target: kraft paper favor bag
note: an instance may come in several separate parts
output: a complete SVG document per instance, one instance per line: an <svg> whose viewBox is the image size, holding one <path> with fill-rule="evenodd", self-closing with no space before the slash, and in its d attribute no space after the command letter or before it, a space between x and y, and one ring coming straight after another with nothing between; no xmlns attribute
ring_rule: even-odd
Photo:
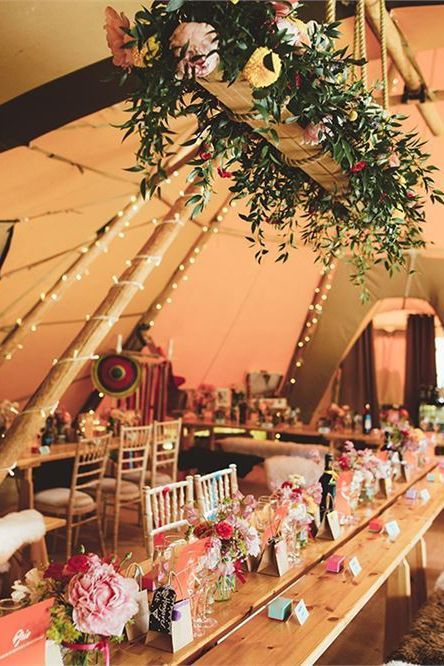
<svg viewBox="0 0 444 666"><path fill-rule="evenodd" d="M145 644L163 650L174 653L193 641L193 636L191 610L191 605L189 599L184 599L178 602L173 601L174 597L174 590L171 587L172 594L167 595L167 599L160 599L160 606L156 607L161 610L158 614L154 608L151 615L156 614L152 622L150 618L150 628L146 639ZM153 598L153 606L156 599Z"/></svg>
<svg viewBox="0 0 444 666"><path fill-rule="evenodd" d="M149 615L148 592L146 589L142 589L142 582L143 572L140 566L133 562L128 568L126 572L127 577L133 577L138 581L139 587L139 591L137 594L136 599L138 606L138 611L131 621L127 624L125 628L128 640L132 641L143 635L146 635L149 629Z"/></svg>
<svg viewBox="0 0 444 666"><path fill-rule="evenodd" d="M319 529L316 535L316 538L327 540L335 540L340 537L341 531L338 513L336 510L330 510L325 513L323 518Z"/></svg>
<svg viewBox="0 0 444 666"><path fill-rule="evenodd" d="M258 573L275 576L283 576L289 569L289 563L286 542L282 539L273 538L268 541L261 555L256 569Z"/></svg>

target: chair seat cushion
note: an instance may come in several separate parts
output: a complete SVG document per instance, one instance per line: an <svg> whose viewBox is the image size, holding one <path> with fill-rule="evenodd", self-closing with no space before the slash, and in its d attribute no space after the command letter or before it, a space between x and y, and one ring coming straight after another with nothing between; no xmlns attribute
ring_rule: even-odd
<svg viewBox="0 0 444 666"><path fill-rule="evenodd" d="M167 473L157 472L155 478L155 485L157 486L166 485L173 482L172 478ZM140 472L133 472L129 471L123 474L123 478L137 483L140 477ZM145 483L151 486L151 471L147 470L145 473Z"/></svg>
<svg viewBox="0 0 444 666"><path fill-rule="evenodd" d="M43 513L62 515L66 513L69 504L70 492L70 488L54 488L39 492L35 496L35 508ZM91 512L95 510L96 504L93 498L85 492L75 491L74 498L74 513L78 514Z"/></svg>
<svg viewBox="0 0 444 666"><path fill-rule="evenodd" d="M123 499L127 499L136 498L139 496L139 486L129 481L122 480L120 486L120 494ZM102 482L101 487L103 494L106 495L114 494L116 491L117 480L112 477L105 477Z"/></svg>

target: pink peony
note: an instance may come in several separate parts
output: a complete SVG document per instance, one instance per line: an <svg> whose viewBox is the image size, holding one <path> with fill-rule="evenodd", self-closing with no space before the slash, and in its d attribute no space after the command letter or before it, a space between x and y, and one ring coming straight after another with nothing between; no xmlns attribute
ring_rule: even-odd
<svg viewBox="0 0 444 666"><path fill-rule="evenodd" d="M311 40L306 30L301 28L306 26L300 22L298 23L286 18L281 18L276 21L276 25L279 30L286 30L286 41L294 47L299 47L303 45L310 46L311 44Z"/></svg>
<svg viewBox="0 0 444 666"><path fill-rule="evenodd" d="M299 5L299 0L288 0L288 2L272 2L275 13L276 18L281 18L285 17Z"/></svg>
<svg viewBox="0 0 444 666"><path fill-rule="evenodd" d="M400 160L398 154L394 151L390 154L388 162L390 168L396 168L400 166Z"/></svg>
<svg viewBox="0 0 444 666"><path fill-rule="evenodd" d="M84 573L75 575L71 580L68 587L68 599L73 608L73 621L75 626L80 632L105 636L121 636L125 625L138 611L138 605L136 601L136 595L138 591L138 583L133 579L124 577L115 571L112 565L102 564Z"/></svg>
<svg viewBox="0 0 444 666"><path fill-rule="evenodd" d="M199 78L209 75L217 66L219 62L219 55L214 52L218 47L219 43L213 27L209 23L185 22L178 25L171 36L170 41L170 46L178 58L180 51L184 46L188 44L187 50L184 57L178 63L176 76L182 79L186 74L188 70L193 70L196 77Z"/></svg>
<svg viewBox="0 0 444 666"><path fill-rule="evenodd" d="M317 145L321 141L322 135L325 131L325 127L323 123L319 123L315 124L311 123L304 128L304 143L311 145Z"/></svg>
<svg viewBox="0 0 444 666"><path fill-rule="evenodd" d="M130 48L124 48L124 45L133 39L122 30L129 29L130 25L129 20L123 12L119 15L112 7L108 6L105 10L105 26L107 43L113 55L113 64L121 67L128 68L133 65L133 58Z"/></svg>

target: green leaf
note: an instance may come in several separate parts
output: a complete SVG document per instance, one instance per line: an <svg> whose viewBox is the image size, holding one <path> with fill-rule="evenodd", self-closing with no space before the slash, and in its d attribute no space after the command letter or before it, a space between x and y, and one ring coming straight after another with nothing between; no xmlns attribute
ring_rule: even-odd
<svg viewBox="0 0 444 666"><path fill-rule="evenodd" d="M185 1L186 0L168 0L168 3L166 7L166 12L170 13L174 12L181 8Z"/></svg>

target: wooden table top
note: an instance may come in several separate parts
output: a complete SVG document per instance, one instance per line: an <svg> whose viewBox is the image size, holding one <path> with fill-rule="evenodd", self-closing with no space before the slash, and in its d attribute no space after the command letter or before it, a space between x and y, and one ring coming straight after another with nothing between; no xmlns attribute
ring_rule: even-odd
<svg viewBox="0 0 444 666"><path fill-rule="evenodd" d="M363 571L353 580L349 573L336 574L326 573L325 562L320 563L286 591L284 596L296 602L303 599L311 615L302 627L293 616L286 622L269 620L265 609L194 663L215 666L235 663L240 666L268 666L270 659L276 664L298 664L302 666L314 664L383 584L423 535L444 507L444 485L438 480L432 483L423 480L414 485L418 490L427 488L431 497L427 503L419 498L413 501L400 496L395 504L382 514L383 521L396 520L402 533L392 543L385 534L373 534L364 529L337 550L348 560L356 555Z"/></svg>
<svg viewBox="0 0 444 666"><path fill-rule="evenodd" d="M152 647L147 647L141 642L122 645L113 650L112 666L157 666L161 664L171 664L192 663L204 652L212 648L219 639L237 627L259 609L307 574L314 567L331 554L340 549L354 536L366 527L371 519L385 511L413 484L424 477L437 463L433 462L416 473L409 483L395 483L393 495L388 499L377 499L371 507L363 507L358 510L356 523L342 528L342 535L335 541L314 540L303 552L303 561L282 577L275 577L252 573L248 574L247 581L234 595L230 601L215 604L215 617L218 622L217 626L173 655ZM233 662L227 659L226 664Z"/></svg>
<svg viewBox="0 0 444 666"><path fill-rule="evenodd" d="M46 454L34 453L29 449L23 453L23 454L17 462L17 467L23 469L31 467L36 467L44 463L73 458L75 457L77 444L75 443L67 443L63 444L52 444L50 453ZM110 445L110 450L117 449L119 444L119 438L112 438Z"/></svg>
<svg viewBox="0 0 444 666"><path fill-rule="evenodd" d="M285 424L269 427L253 423L240 424L228 421L222 423L206 420L193 420L183 420L183 427L188 427L194 430L201 429L216 429L228 428L236 430L249 432L254 431L266 432L274 435L279 434L287 434L295 436L307 436L321 438L327 441L339 441L354 440L367 443L368 445L379 446L383 441L383 433L373 434L366 435L362 433L349 431L331 431L327 433L322 433L315 429L308 426L302 426L296 427Z"/></svg>

